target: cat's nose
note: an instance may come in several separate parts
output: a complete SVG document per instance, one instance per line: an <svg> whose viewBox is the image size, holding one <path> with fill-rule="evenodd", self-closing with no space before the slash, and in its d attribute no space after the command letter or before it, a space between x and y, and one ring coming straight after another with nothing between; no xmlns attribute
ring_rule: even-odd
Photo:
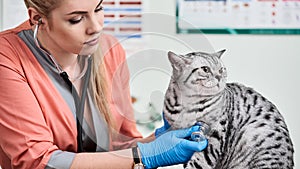
<svg viewBox="0 0 300 169"><path fill-rule="evenodd" d="M219 82L221 80L221 76L220 75L216 75L215 77Z"/></svg>

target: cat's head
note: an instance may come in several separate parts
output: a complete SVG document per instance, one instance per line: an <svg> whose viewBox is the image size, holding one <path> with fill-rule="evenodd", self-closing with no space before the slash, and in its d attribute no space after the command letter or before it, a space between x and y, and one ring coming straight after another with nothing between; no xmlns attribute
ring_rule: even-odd
<svg viewBox="0 0 300 169"><path fill-rule="evenodd" d="M220 59L225 50L221 50L221 51L214 53L195 52L182 55L178 55L172 52L168 52L168 57L171 63L173 70L172 78L171 81L175 82L181 90L182 90L187 94L193 95L208 96L212 96L217 94L221 92L225 88L226 84L227 73L223 63Z"/></svg>

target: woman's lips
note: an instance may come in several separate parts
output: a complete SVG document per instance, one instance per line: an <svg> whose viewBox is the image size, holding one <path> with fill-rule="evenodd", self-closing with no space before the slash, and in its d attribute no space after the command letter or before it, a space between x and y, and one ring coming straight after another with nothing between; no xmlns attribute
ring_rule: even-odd
<svg viewBox="0 0 300 169"><path fill-rule="evenodd" d="M93 46L98 44L99 40L99 37L98 37L96 38L95 38L91 40L84 42L85 45Z"/></svg>

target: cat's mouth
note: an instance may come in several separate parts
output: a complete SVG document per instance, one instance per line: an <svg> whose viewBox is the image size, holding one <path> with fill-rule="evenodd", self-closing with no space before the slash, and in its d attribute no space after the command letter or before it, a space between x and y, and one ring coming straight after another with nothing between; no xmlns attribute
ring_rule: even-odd
<svg viewBox="0 0 300 169"><path fill-rule="evenodd" d="M193 80L192 79L191 84L200 84L202 80L203 79L195 79L197 80Z"/></svg>
<svg viewBox="0 0 300 169"><path fill-rule="evenodd" d="M207 88L211 88L218 87L219 89L219 83L215 82L211 80L207 81L203 81L203 79L195 79L197 80L193 80L192 79L191 84L195 85L199 85L200 83L203 87Z"/></svg>
<svg viewBox="0 0 300 169"><path fill-rule="evenodd" d="M209 81L207 82L202 84L204 87L209 88L215 88L215 87L219 88L219 83L213 82L214 81Z"/></svg>

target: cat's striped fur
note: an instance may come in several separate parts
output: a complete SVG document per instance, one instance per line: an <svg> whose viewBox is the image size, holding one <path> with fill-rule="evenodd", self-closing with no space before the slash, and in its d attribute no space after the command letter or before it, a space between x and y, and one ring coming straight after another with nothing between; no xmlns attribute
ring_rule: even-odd
<svg viewBox="0 0 300 169"><path fill-rule="evenodd" d="M164 114L166 119L174 129L185 128L193 125L198 120L206 123L210 126L211 130L208 136L209 144L207 148L203 152L195 153L191 160L183 166L186 168L221 169L292 169L294 165L293 158L293 147L289 132L282 116L274 105L264 97L253 89L237 83L226 83L226 79L227 75L226 70L220 58L225 50L214 53L210 53L196 52L185 55L177 55L171 52L167 53L173 68L173 72L168 89L165 95L164 108Z"/></svg>

